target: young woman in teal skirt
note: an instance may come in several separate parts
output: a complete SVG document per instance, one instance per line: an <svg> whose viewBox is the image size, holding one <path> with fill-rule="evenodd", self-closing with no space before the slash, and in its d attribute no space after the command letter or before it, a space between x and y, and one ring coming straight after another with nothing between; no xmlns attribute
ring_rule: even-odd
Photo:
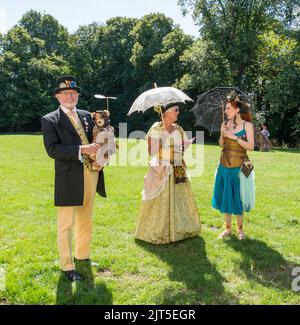
<svg viewBox="0 0 300 325"><path fill-rule="evenodd" d="M212 202L212 206L224 214L226 228L219 236L219 238L224 238L232 235L232 228L231 223L233 214L237 216L237 235L240 240L246 239L243 230L243 215L244 211L249 211L254 207L255 201L254 170L247 176L243 173L241 168L244 162L250 168L252 163L248 160L247 151L252 151L254 147L254 130L250 111L250 107L247 103L240 100L235 92L232 92L227 96L225 113L228 121L222 123L219 141L220 146L223 147L219 164L217 168Z"/></svg>

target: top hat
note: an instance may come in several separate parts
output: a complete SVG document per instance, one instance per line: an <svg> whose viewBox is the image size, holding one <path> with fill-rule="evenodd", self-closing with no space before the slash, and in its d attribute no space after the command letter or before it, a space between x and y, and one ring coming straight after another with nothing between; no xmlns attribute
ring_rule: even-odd
<svg viewBox="0 0 300 325"><path fill-rule="evenodd" d="M79 94L81 90L77 85L76 78L70 75L65 75L60 77L56 80L57 88L55 88L54 93L56 94L60 92L60 91L69 90L76 90Z"/></svg>

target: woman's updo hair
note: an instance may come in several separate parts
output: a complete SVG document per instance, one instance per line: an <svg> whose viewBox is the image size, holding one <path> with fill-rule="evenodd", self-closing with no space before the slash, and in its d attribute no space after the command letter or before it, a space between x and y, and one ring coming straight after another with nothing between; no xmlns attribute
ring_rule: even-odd
<svg viewBox="0 0 300 325"><path fill-rule="evenodd" d="M233 104L232 105L239 109L239 113L240 113L242 119L246 121L252 122L252 115L250 109L250 103L238 96L237 92L235 91L231 91L226 97L226 102L229 103L229 102ZM235 119L234 122L235 124Z"/></svg>

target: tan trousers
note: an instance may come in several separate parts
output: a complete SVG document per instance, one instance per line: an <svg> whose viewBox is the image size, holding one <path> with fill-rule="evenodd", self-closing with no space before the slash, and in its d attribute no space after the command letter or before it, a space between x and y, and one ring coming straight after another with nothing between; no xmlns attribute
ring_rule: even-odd
<svg viewBox="0 0 300 325"><path fill-rule="evenodd" d="M92 171L85 167L84 170L84 197L83 206L74 206L58 207L57 236L61 269L64 271L74 270L74 265L72 259L72 238L73 226L74 228L75 250L75 259L87 259L90 255L90 245L92 234L92 219L93 205L99 174L98 172Z"/></svg>

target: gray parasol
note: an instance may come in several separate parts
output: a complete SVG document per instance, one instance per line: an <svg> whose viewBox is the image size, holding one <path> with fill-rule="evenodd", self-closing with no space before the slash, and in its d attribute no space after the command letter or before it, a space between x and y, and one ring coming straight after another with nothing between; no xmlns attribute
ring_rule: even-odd
<svg viewBox="0 0 300 325"><path fill-rule="evenodd" d="M196 102L194 106L191 110L194 114L196 118L196 125L203 126L211 133L219 131L221 124L224 120L224 112L225 108L226 98L229 92L234 90L241 99L247 102L250 102L249 97L237 87L217 87L198 96Z"/></svg>

